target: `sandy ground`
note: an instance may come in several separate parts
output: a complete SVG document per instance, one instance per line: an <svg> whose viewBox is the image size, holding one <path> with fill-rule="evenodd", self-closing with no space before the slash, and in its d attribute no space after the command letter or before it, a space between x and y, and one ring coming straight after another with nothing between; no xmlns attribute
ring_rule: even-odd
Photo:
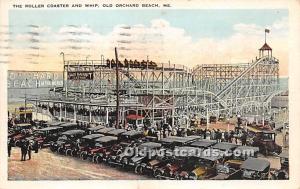
<svg viewBox="0 0 300 189"><path fill-rule="evenodd" d="M8 160L8 179L11 180L91 180L111 179L126 180L136 180L147 179L147 177L115 168L110 167L103 164L94 164L90 162L81 160L79 159L56 154L47 149L40 150L39 153L32 153L32 159L25 161L20 161L21 156L20 153L20 148L13 148L11 157Z"/></svg>

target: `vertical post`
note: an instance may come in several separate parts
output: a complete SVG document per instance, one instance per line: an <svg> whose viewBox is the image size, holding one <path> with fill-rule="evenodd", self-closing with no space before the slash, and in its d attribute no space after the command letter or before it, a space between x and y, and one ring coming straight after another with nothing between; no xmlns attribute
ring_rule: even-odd
<svg viewBox="0 0 300 189"><path fill-rule="evenodd" d="M147 88L146 89L148 95L148 78L149 80L148 75L148 65L149 59L147 54L147 63L146 72L147 76L146 81L146 86Z"/></svg>
<svg viewBox="0 0 300 189"><path fill-rule="evenodd" d="M109 122L109 114L108 107L106 107L106 123L108 126Z"/></svg>
<svg viewBox="0 0 300 189"><path fill-rule="evenodd" d="M89 106L89 120L90 124L92 121L91 108L91 106Z"/></svg>
<svg viewBox="0 0 300 189"><path fill-rule="evenodd" d="M115 51L116 67L116 98L117 96L116 101L116 128L119 128L119 71L118 58L117 49L115 46Z"/></svg>
<svg viewBox="0 0 300 189"><path fill-rule="evenodd" d="M60 123L62 119L62 104L60 102L59 106L60 104L60 109L59 118Z"/></svg>
<svg viewBox="0 0 300 189"><path fill-rule="evenodd" d="M74 122L76 122L77 116L76 115L76 110L77 112L76 107L76 105L74 103Z"/></svg>
<svg viewBox="0 0 300 189"><path fill-rule="evenodd" d="M64 104L64 112L65 110L64 114L65 120L67 119L67 115L66 104Z"/></svg>
<svg viewBox="0 0 300 189"><path fill-rule="evenodd" d="M27 86L27 81L28 81L26 77L25 82L25 97L24 101L25 109L25 113L24 111L25 115L24 113L25 123L27 120L27 109L26 111L27 107L27 90L26 92Z"/></svg>

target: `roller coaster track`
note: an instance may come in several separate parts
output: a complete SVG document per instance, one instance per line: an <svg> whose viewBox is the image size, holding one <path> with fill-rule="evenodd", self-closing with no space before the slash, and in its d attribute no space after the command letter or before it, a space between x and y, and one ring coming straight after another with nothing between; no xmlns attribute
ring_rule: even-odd
<svg viewBox="0 0 300 189"><path fill-rule="evenodd" d="M222 95L226 93L229 88L235 84L244 76L248 73L256 66L262 62L267 60L270 59L268 56L265 56L260 58L255 62L253 63L239 75L230 82L220 91L215 95L220 98Z"/></svg>
<svg viewBox="0 0 300 189"><path fill-rule="evenodd" d="M130 74L128 70L124 69L120 69L120 72L126 76L133 84L134 82L134 86L137 88L141 88L142 87L138 80L131 74Z"/></svg>

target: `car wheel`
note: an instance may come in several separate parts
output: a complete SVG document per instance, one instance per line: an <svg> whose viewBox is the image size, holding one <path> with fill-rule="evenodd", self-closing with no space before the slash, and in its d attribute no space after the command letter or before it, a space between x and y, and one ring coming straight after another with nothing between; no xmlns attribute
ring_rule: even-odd
<svg viewBox="0 0 300 189"><path fill-rule="evenodd" d="M155 171L154 173L154 177L160 180L163 178L161 177L162 175L163 174L159 171Z"/></svg>
<svg viewBox="0 0 300 189"><path fill-rule="evenodd" d="M140 171L141 167L142 166L138 165L136 166L135 167L134 171L137 175L138 174L142 171Z"/></svg>
<svg viewBox="0 0 300 189"><path fill-rule="evenodd" d="M99 164L101 163L101 159L100 156L96 156L96 163Z"/></svg>
<svg viewBox="0 0 300 189"><path fill-rule="evenodd" d="M87 158L87 151L86 153L85 151L81 153L80 156L80 157L82 160L86 160Z"/></svg>
<svg viewBox="0 0 300 189"><path fill-rule="evenodd" d="M92 160L93 163L96 163L96 157L98 156L93 155Z"/></svg>
<svg viewBox="0 0 300 189"><path fill-rule="evenodd" d="M60 146L57 150L57 153L60 154L61 147L60 149Z"/></svg>
<svg viewBox="0 0 300 189"><path fill-rule="evenodd" d="M69 154L70 153L67 153L71 151L71 149L67 149L65 152L65 155L68 156ZM71 155L71 152L70 154Z"/></svg>

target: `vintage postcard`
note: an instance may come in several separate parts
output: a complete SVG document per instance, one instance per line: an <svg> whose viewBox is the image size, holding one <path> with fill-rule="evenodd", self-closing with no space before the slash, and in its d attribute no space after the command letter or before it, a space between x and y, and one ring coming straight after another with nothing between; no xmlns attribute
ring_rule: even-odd
<svg viewBox="0 0 300 189"><path fill-rule="evenodd" d="M234 187L277 188L299 188L299 154L298 135L299 78L297 74L300 48L299 21L300 2L295 0L285 1L173 1L128 1L76 0L72 1L54 0L1 0L0 44L1 88L1 175L0 188L14 188L18 187L39 188L85 187L146 188L157 186L167 182L166 187L230 188Z"/></svg>

